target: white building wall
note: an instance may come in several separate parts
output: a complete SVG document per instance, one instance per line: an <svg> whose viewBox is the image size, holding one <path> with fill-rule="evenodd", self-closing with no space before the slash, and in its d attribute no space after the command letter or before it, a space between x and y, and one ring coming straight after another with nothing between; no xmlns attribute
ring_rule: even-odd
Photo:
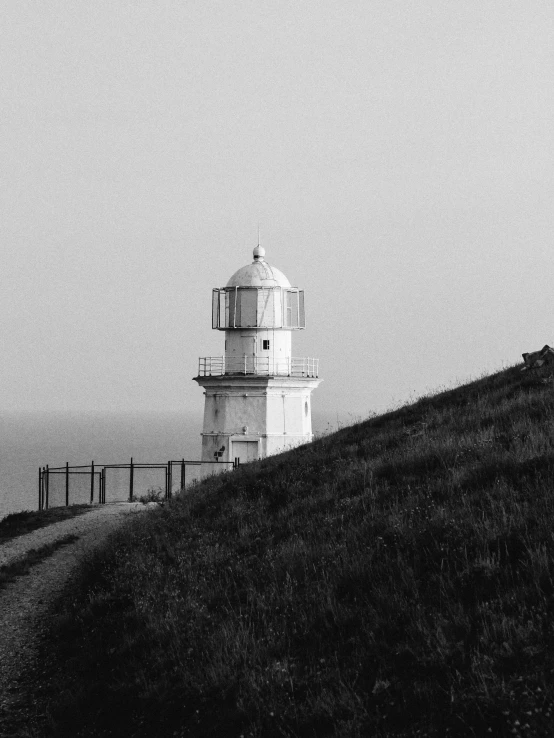
<svg viewBox="0 0 554 738"><path fill-rule="evenodd" d="M320 383L320 379L295 377L233 377L228 375L221 377L197 377L197 381L205 388L205 408L202 438L202 461L214 461L214 452L224 449L219 461L234 461L233 442L258 442L260 458L312 440L311 413L306 414L306 401L309 409L310 393Z"/></svg>
<svg viewBox="0 0 554 738"><path fill-rule="evenodd" d="M260 369L264 366L264 362L273 367L275 360L281 366L291 358L291 332L287 330L273 329L237 329L225 331L225 357L227 366L240 367L242 359L254 357L261 360L259 364ZM264 349L264 341L269 341L269 349ZM245 364L248 371L250 361Z"/></svg>

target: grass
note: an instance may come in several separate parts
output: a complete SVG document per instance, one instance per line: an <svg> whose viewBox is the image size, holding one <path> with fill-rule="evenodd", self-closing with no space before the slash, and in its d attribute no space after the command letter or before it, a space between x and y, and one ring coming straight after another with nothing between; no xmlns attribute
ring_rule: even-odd
<svg viewBox="0 0 554 738"><path fill-rule="evenodd" d="M54 554L58 549L79 539L77 535L69 534L47 545L27 551L23 556L14 561L0 567L0 591L19 577L28 574L31 568Z"/></svg>
<svg viewBox="0 0 554 738"><path fill-rule="evenodd" d="M293 451L255 463L207 481L163 507L131 519L86 566L61 605L44 654L51 673L38 714L42 719L40 736L268 736L551 736L554 701L554 387L545 370L523 373L513 368L346 428Z"/></svg>
<svg viewBox="0 0 554 738"><path fill-rule="evenodd" d="M88 512L93 508L89 504L64 507L56 507L41 511L26 511L10 514L0 520L0 545L8 541L33 531Z"/></svg>

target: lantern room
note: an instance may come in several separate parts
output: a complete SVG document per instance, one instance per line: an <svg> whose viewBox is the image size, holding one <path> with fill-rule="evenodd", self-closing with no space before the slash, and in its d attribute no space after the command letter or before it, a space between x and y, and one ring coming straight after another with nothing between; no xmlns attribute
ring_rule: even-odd
<svg viewBox="0 0 554 738"><path fill-rule="evenodd" d="M282 272L265 261L265 250L259 245L254 250L254 261L234 273L225 286L212 290L212 328L225 332L225 357L203 357L200 361L199 374L223 373L284 374L298 373L313 376L317 372L314 359L296 359L291 356L291 331L305 329L304 291L292 286Z"/></svg>
<svg viewBox="0 0 554 738"><path fill-rule="evenodd" d="M273 287L233 286L213 290L212 303L212 329L229 330L255 328L263 328L296 330L305 328L304 291L293 288Z"/></svg>
<svg viewBox="0 0 554 738"><path fill-rule="evenodd" d="M265 261L265 250L260 245L254 249L254 259L252 263L238 270L229 280L224 288L214 289L212 297L212 328L220 330L229 330L257 328L296 330L305 328L304 291L291 286L289 281L282 272Z"/></svg>

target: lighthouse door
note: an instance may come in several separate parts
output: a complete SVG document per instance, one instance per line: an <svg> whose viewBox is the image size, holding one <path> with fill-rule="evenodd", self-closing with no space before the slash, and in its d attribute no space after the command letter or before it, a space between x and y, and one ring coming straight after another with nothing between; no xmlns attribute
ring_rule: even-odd
<svg viewBox="0 0 554 738"><path fill-rule="evenodd" d="M258 458L258 441L232 441L232 459L239 459L240 464L243 464Z"/></svg>

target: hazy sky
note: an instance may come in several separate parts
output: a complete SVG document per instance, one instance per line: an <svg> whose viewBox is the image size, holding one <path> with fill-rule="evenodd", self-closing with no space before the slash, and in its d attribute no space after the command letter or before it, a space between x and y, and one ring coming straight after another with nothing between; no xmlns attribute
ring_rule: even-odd
<svg viewBox="0 0 554 738"><path fill-rule="evenodd" d="M250 260L259 221L268 259L306 292L308 330L293 336L293 355L319 357L323 384L314 392L313 410L334 417L337 411L361 417L410 397L517 361L521 352L553 344L552 316L554 153L554 7L551 2L445 0L409 2L185 0L157 1L4 0L0 21L0 240L0 408L4 410L202 410L203 392L193 380L199 356L223 354L223 334L211 330L211 291Z"/></svg>

